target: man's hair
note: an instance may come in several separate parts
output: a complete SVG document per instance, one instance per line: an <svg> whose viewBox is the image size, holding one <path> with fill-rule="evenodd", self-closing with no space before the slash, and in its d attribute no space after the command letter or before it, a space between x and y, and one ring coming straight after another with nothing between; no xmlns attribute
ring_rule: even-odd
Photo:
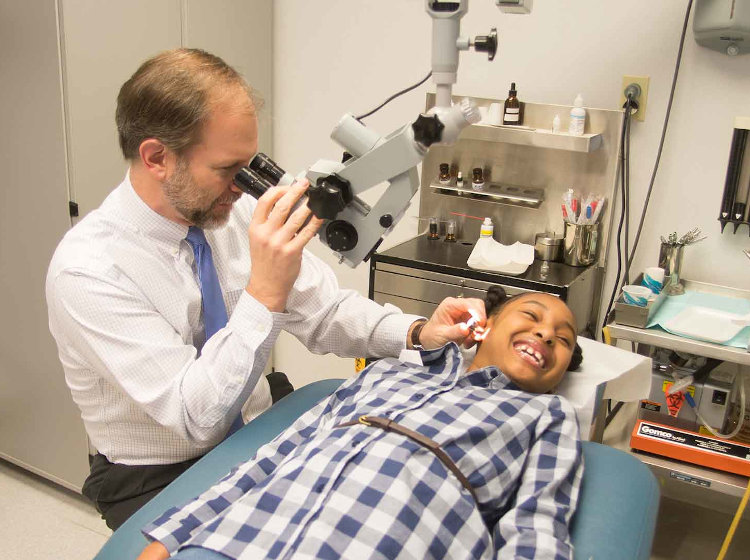
<svg viewBox="0 0 750 560"><path fill-rule="evenodd" d="M511 301L529 293L521 293L509 297L502 287L493 285L489 287L485 302L485 308L487 317L497 314L503 308ZM583 361L582 349L576 341L567 371L573 371L577 369Z"/></svg>
<svg viewBox="0 0 750 560"><path fill-rule="evenodd" d="M179 48L163 52L145 61L121 88L117 100L116 118L120 147L125 158L129 160L138 158L140 144L146 139L155 138L179 155L183 154L187 149L199 142L203 126L210 115L211 104L217 95L236 87L242 88L249 96L256 111L262 102L238 72L218 57L199 49Z"/></svg>

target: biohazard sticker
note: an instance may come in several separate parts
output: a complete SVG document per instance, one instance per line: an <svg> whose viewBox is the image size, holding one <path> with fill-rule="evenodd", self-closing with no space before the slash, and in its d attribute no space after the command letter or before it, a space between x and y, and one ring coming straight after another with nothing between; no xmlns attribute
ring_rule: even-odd
<svg viewBox="0 0 750 560"><path fill-rule="evenodd" d="M670 394L669 390L673 383L668 381L664 381L662 387L664 393L669 415L673 417L677 417L686 399L684 390L676 391ZM690 392L691 396L695 397L695 388L691 384L686 390Z"/></svg>
<svg viewBox="0 0 750 560"><path fill-rule="evenodd" d="M673 417L677 417L682 406L686 400L685 395L682 391L677 391L671 394L665 393L665 397L667 405L669 415Z"/></svg>

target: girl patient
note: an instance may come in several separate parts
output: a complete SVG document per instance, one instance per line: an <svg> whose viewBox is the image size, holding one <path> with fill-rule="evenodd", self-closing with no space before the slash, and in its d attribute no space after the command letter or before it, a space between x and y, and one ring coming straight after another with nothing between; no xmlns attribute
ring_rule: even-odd
<svg viewBox="0 0 750 560"><path fill-rule="evenodd" d="M568 527L576 505L583 468L578 427L573 407L553 391L567 371L581 364L574 318L566 304L550 294L528 293L507 299L503 289L492 287L487 297L487 335L467 368L456 344L421 352L422 366L391 359L378 361L347 382L270 443L260 448L254 459L236 467L227 477L186 505L171 509L143 530L151 542L139 558L239 558L562 558L573 558Z"/></svg>

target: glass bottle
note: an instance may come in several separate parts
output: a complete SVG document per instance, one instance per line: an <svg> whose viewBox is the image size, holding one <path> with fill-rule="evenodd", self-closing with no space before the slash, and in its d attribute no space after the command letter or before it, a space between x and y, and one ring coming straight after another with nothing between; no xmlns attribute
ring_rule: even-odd
<svg viewBox="0 0 750 560"><path fill-rule="evenodd" d="M512 82L508 97L504 102L503 125L522 125L523 118L521 104L517 97L516 84Z"/></svg>
<svg viewBox="0 0 750 560"><path fill-rule="evenodd" d="M436 217L429 217L429 225L428 240L435 240L439 239L438 230L438 222Z"/></svg>
<svg viewBox="0 0 750 560"><path fill-rule="evenodd" d="M480 191L484 189L485 183L483 175L483 169L479 167L475 167L472 172L472 188L475 190Z"/></svg>
<svg viewBox="0 0 750 560"><path fill-rule="evenodd" d="M439 166L439 174L438 179L439 183L444 184L450 184L450 178L451 180L450 171L450 167L448 163L441 163Z"/></svg>
<svg viewBox="0 0 750 560"><path fill-rule="evenodd" d="M456 220L448 220L446 224L446 233L445 242L456 242Z"/></svg>

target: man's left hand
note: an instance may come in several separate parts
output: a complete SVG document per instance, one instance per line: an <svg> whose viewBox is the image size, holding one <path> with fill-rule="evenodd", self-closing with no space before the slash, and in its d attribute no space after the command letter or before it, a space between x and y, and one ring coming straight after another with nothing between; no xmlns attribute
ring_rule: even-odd
<svg viewBox="0 0 750 560"><path fill-rule="evenodd" d="M476 341L471 330L467 327L466 323L472 316L470 309L477 318L476 326L484 327L486 320L485 306L483 300L472 298L449 298L444 299L422 329L419 337L421 345L428 350L440 347L449 342L454 342L458 344L463 344L468 348L474 345Z"/></svg>

